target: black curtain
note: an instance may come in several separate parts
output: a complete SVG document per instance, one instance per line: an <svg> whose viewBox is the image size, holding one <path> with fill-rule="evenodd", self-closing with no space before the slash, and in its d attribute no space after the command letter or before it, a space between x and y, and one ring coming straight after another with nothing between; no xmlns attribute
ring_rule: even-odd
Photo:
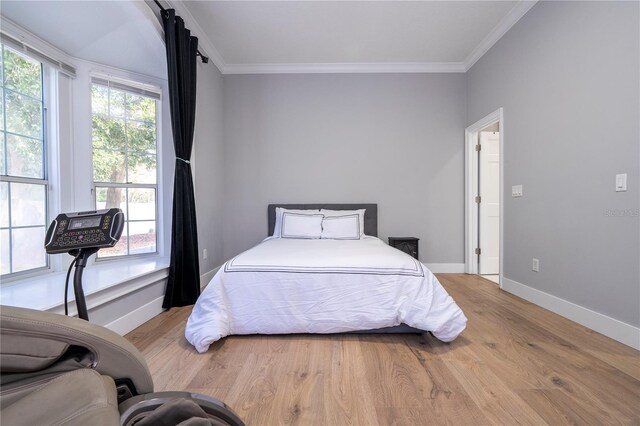
<svg viewBox="0 0 640 426"><path fill-rule="evenodd" d="M195 202L191 168L189 163L193 142L196 104L196 83L197 77L196 62L198 39L190 35L190 31L185 28L183 19L176 15L172 8L162 14L165 37L168 71L168 80L172 130L176 157L173 196L170 269L163 307L168 308L193 304L200 294L200 280Z"/></svg>

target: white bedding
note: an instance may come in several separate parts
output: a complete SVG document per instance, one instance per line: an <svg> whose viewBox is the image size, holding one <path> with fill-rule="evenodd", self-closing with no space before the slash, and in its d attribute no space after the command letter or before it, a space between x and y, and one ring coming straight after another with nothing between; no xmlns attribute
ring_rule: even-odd
<svg viewBox="0 0 640 426"><path fill-rule="evenodd" d="M412 327L431 332L441 341L452 341L465 329L467 319L433 274L422 264L410 256L387 245L377 238L365 236L362 240L341 240L321 239L309 240L270 238L227 262L213 278L199 298L188 320L185 335L187 339L200 352L206 352L210 344L228 335L244 334L331 333L375 329L394 326L404 323Z"/></svg>

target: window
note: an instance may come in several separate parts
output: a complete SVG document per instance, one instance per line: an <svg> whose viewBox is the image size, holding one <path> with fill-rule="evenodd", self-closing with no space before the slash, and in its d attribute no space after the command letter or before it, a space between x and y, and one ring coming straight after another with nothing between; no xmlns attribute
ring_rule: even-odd
<svg viewBox="0 0 640 426"><path fill-rule="evenodd" d="M1 44L2 55L0 67L0 223L0 272L3 277L13 274L48 267L48 260L43 245L47 222L47 195L48 191L47 168L47 154L45 136L43 72L43 64Z"/></svg>
<svg viewBox="0 0 640 426"><path fill-rule="evenodd" d="M151 92L121 83L94 78L91 86L92 114L93 176L95 192L95 203L97 209L117 207L123 210L126 220L122 237L116 246L110 249L102 249L99 253L100 258L157 252L156 215L157 207L157 116L159 95Z"/></svg>

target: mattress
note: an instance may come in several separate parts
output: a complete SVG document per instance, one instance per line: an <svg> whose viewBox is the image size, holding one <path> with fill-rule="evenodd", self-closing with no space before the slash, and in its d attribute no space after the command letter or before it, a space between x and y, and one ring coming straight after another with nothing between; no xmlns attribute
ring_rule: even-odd
<svg viewBox="0 0 640 426"><path fill-rule="evenodd" d="M296 239L267 238L263 242L225 263L202 292L187 322L185 337L200 352L206 352L210 344L228 335L242 334L334 333L384 328L405 324L418 329L431 332L442 341L452 341L465 329L467 318L426 266L410 256L389 246L376 237L366 236L361 240Z"/></svg>

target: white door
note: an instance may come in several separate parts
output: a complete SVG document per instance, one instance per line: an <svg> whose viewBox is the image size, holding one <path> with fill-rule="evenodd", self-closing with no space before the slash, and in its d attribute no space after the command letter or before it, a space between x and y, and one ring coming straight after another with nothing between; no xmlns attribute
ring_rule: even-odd
<svg viewBox="0 0 640 426"><path fill-rule="evenodd" d="M479 212L479 245L481 252L479 259L479 274L499 274L499 257L500 249L499 245L500 203L499 185L500 177L499 133L481 131L479 136L481 148L479 154L479 193L480 197Z"/></svg>

